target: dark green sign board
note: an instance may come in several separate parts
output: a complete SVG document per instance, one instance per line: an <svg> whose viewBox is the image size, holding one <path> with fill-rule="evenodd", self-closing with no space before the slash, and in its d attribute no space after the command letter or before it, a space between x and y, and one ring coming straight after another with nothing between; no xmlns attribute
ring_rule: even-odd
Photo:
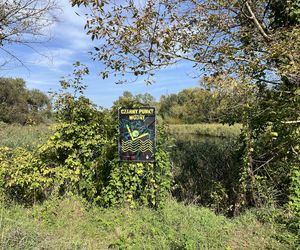
<svg viewBox="0 0 300 250"><path fill-rule="evenodd" d="M155 107L142 107L138 108L119 108L119 142L118 144L119 158L121 161L144 162L154 162L155 160L156 137L155 116Z"/></svg>

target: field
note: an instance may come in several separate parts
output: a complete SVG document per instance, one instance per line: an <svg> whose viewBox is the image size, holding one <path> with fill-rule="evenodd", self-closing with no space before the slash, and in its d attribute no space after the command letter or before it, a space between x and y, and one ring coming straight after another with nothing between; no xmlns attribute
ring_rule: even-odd
<svg viewBox="0 0 300 250"><path fill-rule="evenodd" d="M70 194L60 198L54 197L42 203L27 207L17 204L0 201L0 249L228 249L296 249L297 236L289 230L286 224L289 219L287 214L271 205L266 208L246 211L237 217L231 218L218 213L218 207L207 208L186 199L174 198L174 193L167 200L162 208L157 210L146 208L131 209L127 208L102 208L96 205L90 204L78 197ZM203 177L191 172L191 165L195 168L216 168L220 170L225 159L227 168L236 164L231 156L240 126L230 127L216 124L208 125L200 125L180 125L170 126L170 130L175 138L176 132L188 135L188 130L193 134L220 137L217 141L208 141L190 144L182 139L178 140L172 150L174 165L173 174L177 183L187 183L185 173L194 176L194 181L199 181ZM49 127L43 125L28 127L1 125L0 130L0 146L15 147L24 147L32 151L40 143L46 140L51 133ZM197 192L199 188L209 190L209 184L193 185L189 178L189 183L180 190L182 195L193 200L193 195L189 196L191 191ZM183 157L183 153L191 154ZM201 193L205 198L206 192ZM225 201L221 200L218 204Z"/></svg>

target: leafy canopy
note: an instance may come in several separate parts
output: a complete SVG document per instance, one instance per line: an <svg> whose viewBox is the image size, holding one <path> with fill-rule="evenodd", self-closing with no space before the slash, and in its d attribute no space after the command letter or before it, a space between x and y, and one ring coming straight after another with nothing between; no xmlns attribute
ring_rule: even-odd
<svg viewBox="0 0 300 250"><path fill-rule="evenodd" d="M286 1L270 0L248 0L244 1L230 0L206 1L182 0L160 0L134 1L128 0L120 2L103 0L96 1L88 0L73 0L72 5L83 5L90 8L85 28L93 40L98 38L101 42L101 46L95 47L94 60L99 60L107 67L100 73L104 79L111 74L124 76L128 73L138 76L145 75L151 76L156 70L174 64L181 60L187 60L193 62L196 70L206 70L206 73L223 72L244 78L246 74L256 81L264 81L276 83L283 77L294 83L299 78L299 74L300 22L299 0Z"/></svg>
<svg viewBox="0 0 300 250"><path fill-rule="evenodd" d="M13 123L28 124L45 122L50 115L51 108L51 104L50 100L47 95L40 91L36 89L30 90L27 89L24 80L19 78L14 79L12 78L0 78L0 121L7 123Z"/></svg>

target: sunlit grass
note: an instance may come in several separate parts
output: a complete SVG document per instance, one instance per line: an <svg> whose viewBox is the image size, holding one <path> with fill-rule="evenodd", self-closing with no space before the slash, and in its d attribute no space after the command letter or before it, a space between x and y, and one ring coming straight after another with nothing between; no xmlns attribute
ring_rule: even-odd
<svg viewBox="0 0 300 250"><path fill-rule="evenodd" d="M20 147L25 148L29 150L33 150L36 146L46 141L51 132L48 125L43 124L39 125L31 126L11 125L3 124L5 123L0 123L0 147L4 146L12 148Z"/></svg>
<svg viewBox="0 0 300 250"><path fill-rule="evenodd" d="M294 241L294 235L274 223L263 223L258 220L254 212L249 212L234 219L230 219L220 215L216 215L208 209L189 205L184 205L169 199L163 208L158 210L143 208L134 210L127 208L113 208L105 209L92 205L88 205L80 199L75 197L50 200L41 205L37 205L31 208L26 208L14 205L9 208L0 207L0 232L1 238L0 245L1 249L136 249L289 249ZM290 241L278 240L279 235L283 235Z"/></svg>
<svg viewBox="0 0 300 250"><path fill-rule="evenodd" d="M188 134L203 136L224 137L238 137L240 134L242 126L241 124L237 124L230 126L226 124L222 124L216 123L210 124L204 123L202 124L183 124L169 125L168 128L169 133L173 135Z"/></svg>

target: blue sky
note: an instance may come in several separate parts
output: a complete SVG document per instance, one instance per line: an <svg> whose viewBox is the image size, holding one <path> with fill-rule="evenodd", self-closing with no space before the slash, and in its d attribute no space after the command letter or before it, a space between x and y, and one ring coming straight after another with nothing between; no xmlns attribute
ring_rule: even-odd
<svg viewBox="0 0 300 250"><path fill-rule="evenodd" d="M151 94L157 99L162 95L176 93L185 88L199 86L199 80L192 77L192 65L187 62L181 62L177 65L162 70L157 73L155 77L155 83L151 85L145 85L142 79L136 81L132 83L122 84L114 84L119 79L109 78L104 80L97 75L100 71L102 66L101 63L96 63L92 61L88 52L93 50L93 46L97 45L97 41L92 42L90 38L84 30L85 19L83 14L79 16L74 13L83 13L83 11L71 7L68 0L58 1L63 11L59 16L59 21L52 26L49 31L52 38L48 41L40 44L34 44L35 51L25 46L18 46L14 45L9 48L16 55L26 64L26 67L11 67L8 69L0 71L0 77L20 77L25 80L28 88L36 88L46 92L50 90L57 90L59 87L59 81L63 76L67 76L73 69L72 65L75 61L79 61L87 65L90 70L90 75L86 77L85 82L88 86L86 94L92 101L98 105L105 107L110 107L114 101L126 90L136 94L147 92Z"/></svg>

